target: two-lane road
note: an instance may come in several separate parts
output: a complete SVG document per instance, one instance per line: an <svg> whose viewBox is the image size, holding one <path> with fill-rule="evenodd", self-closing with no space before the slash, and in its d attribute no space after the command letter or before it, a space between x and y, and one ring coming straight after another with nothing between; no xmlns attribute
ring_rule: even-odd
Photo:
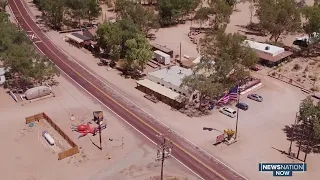
<svg viewBox="0 0 320 180"><path fill-rule="evenodd" d="M58 49L51 41L39 28L30 16L26 8L21 0L9 0L9 5L20 26L22 27L33 41L36 47L49 58L65 73L84 89L124 120L149 139L157 144L161 143L159 138L156 136L159 134L164 134L168 132L168 128L160 124L153 118L145 114L137 107L135 107L124 102L123 98L120 98L109 90L105 88L106 84L105 84L80 65L69 59L68 56ZM174 147L172 150L172 155L178 160L193 171L202 178L206 180L213 180L217 179L230 180L241 180L246 179L211 156L201 151L192 144L181 137L174 133L171 133L166 137L173 142Z"/></svg>

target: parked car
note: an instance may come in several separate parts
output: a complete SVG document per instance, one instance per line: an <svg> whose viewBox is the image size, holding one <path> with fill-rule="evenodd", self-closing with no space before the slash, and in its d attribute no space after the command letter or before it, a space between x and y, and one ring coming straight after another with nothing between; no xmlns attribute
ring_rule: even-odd
<svg viewBox="0 0 320 180"><path fill-rule="evenodd" d="M257 102L262 102L263 101L263 97L257 94L250 94L246 97L252 100L259 101Z"/></svg>
<svg viewBox="0 0 320 180"><path fill-rule="evenodd" d="M220 110L221 113L226 115L232 118L234 118L236 115L236 111L228 107L222 107Z"/></svg>
<svg viewBox="0 0 320 180"><path fill-rule="evenodd" d="M245 103L242 102L238 103L237 102L236 107L243 110L248 110L249 106Z"/></svg>

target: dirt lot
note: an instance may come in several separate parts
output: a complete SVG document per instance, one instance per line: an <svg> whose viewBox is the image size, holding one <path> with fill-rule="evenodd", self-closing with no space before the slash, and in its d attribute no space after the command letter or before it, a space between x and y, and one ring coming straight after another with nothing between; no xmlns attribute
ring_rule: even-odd
<svg viewBox="0 0 320 180"><path fill-rule="evenodd" d="M319 91L319 77L320 63L319 58L308 58L310 59L304 58L295 58L290 62L282 65L278 67L275 71L277 74L281 74L282 75L286 78L288 79L292 79L296 83L306 89L310 89L315 91Z"/></svg>
<svg viewBox="0 0 320 180"><path fill-rule="evenodd" d="M50 180L67 179L81 179L86 180L90 179L94 180L101 179L129 179L146 180L159 175L160 169L160 163L155 161L156 153L155 146L135 131L129 126L118 119L96 101L81 90L79 90L71 83L63 77L58 78L60 85L52 88L57 97L50 98L22 106L14 102L14 100L0 87L0 133L2 144L0 151L0 157L3 161L0 164L0 171L3 179L35 180L40 179ZM25 117L36 114L42 112L44 112L80 146L80 153L70 158L58 161L57 153L70 146L44 121L41 121L33 127L28 127L25 123ZM92 113L95 110L102 110L107 123L107 129L103 130L102 135L103 142L101 151L91 143L91 139L94 143L99 144L99 137L90 135L77 140L79 134L70 130L71 124L77 124L81 122L88 121L93 118ZM185 168L173 159L166 160L165 172L166 176L174 176L191 179L198 179ZM46 129L53 137L59 146L51 147L43 138L41 132ZM71 114L75 114L76 120L70 120Z"/></svg>
<svg viewBox="0 0 320 180"><path fill-rule="evenodd" d="M259 103L248 100L245 96L240 99L250 105L248 112L241 111L239 115L239 133L240 141L230 146L223 145L215 146L211 145L215 142L216 136L221 133L216 132L202 131L202 127L211 127L219 130L223 130L227 128L235 128L235 120L216 112L210 116L199 118L190 118L176 111L172 111L170 107L161 103L155 104L143 98L144 94L134 88L136 84L134 80L125 79L119 76L119 72L113 70L107 71L105 67L97 67L98 59L93 58L91 55L69 45L63 41L62 36L55 32L47 32L48 36L59 46L66 51L75 59L89 69L98 76L123 95L128 98L147 112L153 115L160 121L179 133L203 149L219 158L226 164L235 169L250 179L271 179L273 174L266 174L258 172L258 162L291 162L291 160L273 148L281 150L287 151L290 142L286 140L286 136L282 129L286 125L293 123L295 114L298 109L300 102L306 95L296 88L260 73L256 74L262 79L262 83L266 86L256 92L264 96L264 102ZM179 42L182 42L183 53L192 56L196 56L196 46L188 38L186 34L188 31L188 24L176 27L161 29L158 34L157 42L175 50L179 48ZM234 12L231 17L231 21L227 28L227 32L238 32L239 28L237 25L246 25L249 21L248 3L241 3L237 5L238 12ZM317 175L317 170L319 159L318 155L310 154L308 160L308 171L304 174L295 173L291 179L314 179ZM105 165L106 170L101 169L101 173L97 176L114 177L119 180L119 176L113 176L112 171L107 171L112 167ZM135 152L144 152L135 146L134 151L127 152L129 160L136 158ZM294 38L294 34L283 38L283 42L290 46ZM259 41L264 41L267 37L248 36L249 39L252 38ZM122 164L124 160L122 159L113 164L112 168L119 169L118 165ZM144 164L144 168L149 163L154 161L151 160ZM97 164L103 164L95 162L95 168ZM177 35L172 37L170 34ZM308 1L307 4L313 4ZM94 106L98 106L97 102ZM130 172L122 172L130 174Z"/></svg>

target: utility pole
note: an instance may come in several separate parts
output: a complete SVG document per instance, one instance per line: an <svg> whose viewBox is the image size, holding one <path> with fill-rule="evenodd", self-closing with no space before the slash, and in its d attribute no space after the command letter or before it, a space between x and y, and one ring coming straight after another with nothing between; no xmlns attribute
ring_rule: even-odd
<svg viewBox="0 0 320 180"><path fill-rule="evenodd" d="M235 136L235 140L237 140L238 129L238 125L239 113L239 104L238 106L240 99L240 88L239 90L240 85L238 83L237 90L237 112L236 123Z"/></svg>
<svg viewBox="0 0 320 180"><path fill-rule="evenodd" d="M165 159L169 158L171 155L171 151L173 146L172 142L166 139L165 135L161 134L162 135L157 136L163 139L163 141L158 147L157 156L156 161L161 161L161 174L160 179L163 180L163 171L164 163Z"/></svg>
<svg viewBox="0 0 320 180"><path fill-rule="evenodd" d="M180 53L179 57L180 59L180 64L182 62L181 59L182 59L181 54L182 56L181 51L181 41L180 43Z"/></svg>
<svg viewBox="0 0 320 180"><path fill-rule="evenodd" d="M102 143L101 132L102 130L101 125L101 121L102 121L99 117L99 132L100 146L101 151L102 149Z"/></svg>

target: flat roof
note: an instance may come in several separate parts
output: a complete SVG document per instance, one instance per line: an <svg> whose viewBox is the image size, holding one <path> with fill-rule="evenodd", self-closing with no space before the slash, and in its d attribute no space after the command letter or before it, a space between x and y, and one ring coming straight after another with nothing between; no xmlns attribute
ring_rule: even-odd
<svg viewBox="0 0 320 180"><path fill-rule="evenodd" d="M157 44L152 44L153 47L157 49L166 53L171 53L174 51L164 46Z"/></svg>
<svg viewBox="0 0 320 180"><path fill-rule="evenodd" d="M150 89L151 90L160 94L169 98L173 100L179 101L181 95L167 88L152 81L147 79L143 79L135 82L140 85Z"/></svg>
<svg viewBox="0 0 320 180"><path fill-rule="evenodd" d="M284 52L285 51L284 48L279 47L268 44L256 42L254 41L246 40L243 42L247 43L250 48L257 50L270 55L272 56L276 56Z"/></svg>
<svg viewBox="0 0 320 180"><path fill-rule="evenodd" d="M170 57L170 55L163 52L159 50L157 50L153 52L164 57Z"/></svg>
<svg viewBox="0 0 320 180"><path fill-rule="evenodd" d="M71 34L68 34L65 36L72 40L78 42L76 43L80 43L85 42L83 40Z"/></svg>
<svg viewBox="0 0 320 180"><path fill-rule="evenodd" d="M87 41L92 39L88 37L78 33L72 33L72 35L83 40L83 41Z"/></svg>
<svg viewBox="0 0 320 180"><path fill-rule="evenodd" d="M148 74L163 80L176 86L180 86L182 82L182 80L185 76L189 76L192 75L193 71L191 69L187 69L179 66L173 66L166 68L162 69L152 72L148 73Z"/></svg>

